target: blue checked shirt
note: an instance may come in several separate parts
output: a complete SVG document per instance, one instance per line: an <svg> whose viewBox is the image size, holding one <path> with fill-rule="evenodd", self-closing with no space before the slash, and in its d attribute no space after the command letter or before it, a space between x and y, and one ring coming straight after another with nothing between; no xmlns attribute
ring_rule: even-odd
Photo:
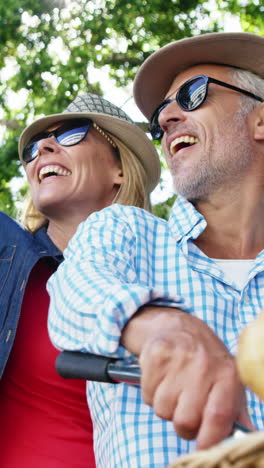
<svg viewBox="0 0 264 468"><path fill-rule="evenodd" d="M258 255L250 272L246 286L241 290L229 279L215 262L200 251L192 241L202 233L206 226L206 221L189 202L178 196L168 223L139 208L114 205L94 214L81 224L65 252L65 260L48 282L48 289L51 299L49 318L49 330L52 341L59 349L78 350L130 359L134 358L119 344L122 328L139 307L147 303L179 307L188 313L194 314L206 322L224 342L231 352L235 353L238 336L243 328L255 318L264 306L264 251ZM175 461L178 455L190 452L195 449L195 443L180 439L173 430L172 424L155 416L151 408L142 401L140 388L134 385L89 382L87 392L89 405L94 425L94 443L98 468L163 468ZM248 392L248 405L253 422L259 429L263 429L264 406L252 393Z"/></svg>

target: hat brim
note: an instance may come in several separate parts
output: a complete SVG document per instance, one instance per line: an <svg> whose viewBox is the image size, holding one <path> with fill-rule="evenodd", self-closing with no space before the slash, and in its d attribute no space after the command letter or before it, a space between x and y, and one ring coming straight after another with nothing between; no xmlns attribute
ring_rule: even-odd
<svg viewBox="0 0 264 468"><path fill-rule="evenodd" d="M22 159L22 151L24 147L34 135L45 130L55 123L62 121L78 118L87 118L92 120L104 130L109 132L121 140L137 157L141 162L146 172L147 178L147 188L150 193L153 190L159 182L161 169L158 155L153 144L142 130L134 124L114 116L109 116L105 114L93 112L62 112L64 113L55 114L44 117L37 120L27 127L22 133L19 140L19 157L23 164L25 164Z"/></svg>
<svg viewBox="0 0 264 468"><path fill-rule="evenodd" d="M195 37L187 38L173 42L163 47L149 57L140 68L136 76L134 83L134 97L137 105L141 111L149 120L157 106L161 103L176 76L185 69L198 64L218 64L236 67L250 71L264 78L264 62L263 58L264 50L264 37L249 33L210 33Z"/></svg>

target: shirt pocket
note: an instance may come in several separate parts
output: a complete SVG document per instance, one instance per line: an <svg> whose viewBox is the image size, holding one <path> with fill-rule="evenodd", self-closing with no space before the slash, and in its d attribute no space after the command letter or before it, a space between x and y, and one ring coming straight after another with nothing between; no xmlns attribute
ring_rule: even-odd
<svg viewBox="0 0 264 468"><path fill-rule="evenodd" d="M3 290L7 285L7 289L8 287L7 282L9 274L11 270L13 260L15 255L16 247L15 245L6 245L2 247L0 247L0 293L1 295ZM9 289L12 289L13 285L12 286L11 284ZM16 281L16 278L13 278L14 282Z"/></svg>

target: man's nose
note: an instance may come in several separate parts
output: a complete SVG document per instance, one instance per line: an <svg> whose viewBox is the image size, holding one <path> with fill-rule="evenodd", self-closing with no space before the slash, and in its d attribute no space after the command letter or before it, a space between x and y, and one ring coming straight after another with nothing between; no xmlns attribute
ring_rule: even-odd
<svg viewBox="0 0 264 468"><path fill-rule="evenodd" d="M174 123L185 119L185 115L183 110L181 109L174 98L174 99L172 99L170 103L165 106L160 113L158 118L159 124L163 131L166 132L170 126Z"/></svg>

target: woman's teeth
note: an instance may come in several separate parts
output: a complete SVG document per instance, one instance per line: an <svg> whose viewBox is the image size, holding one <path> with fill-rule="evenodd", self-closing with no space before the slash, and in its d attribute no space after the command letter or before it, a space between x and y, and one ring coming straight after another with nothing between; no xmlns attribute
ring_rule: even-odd
<svg viewBox="0 0 264 468"><path fill-rule="evenodd" d="M42 180L50 175L63 176L68 176L72 173L66 169L63 169L62 167L55 165L49 165L40 169L39 176L39 180L42 181Z"/></svg>

